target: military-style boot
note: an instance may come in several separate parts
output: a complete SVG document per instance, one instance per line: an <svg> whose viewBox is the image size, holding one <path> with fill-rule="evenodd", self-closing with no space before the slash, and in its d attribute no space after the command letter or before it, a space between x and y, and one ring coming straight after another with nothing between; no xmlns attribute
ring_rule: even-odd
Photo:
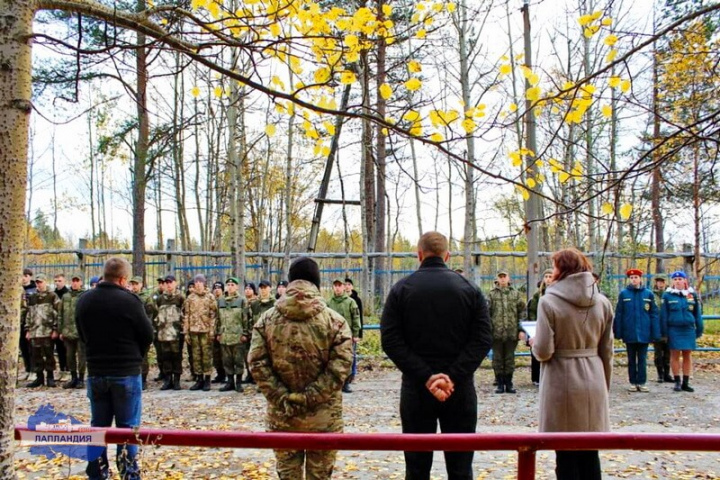
<svg viewBox="0 0 720 480"><path fill-rule="evenodd" d="M665 383L670 383L674 382L674 379L671 373L669 366L668 368L664 368L664 376L663 378Z"/></svg>
<svg viewBox="0 0 720 480"><path fill-rule="evenodd" d="M36 388L42 386L44 383L44 375L42 371L37 373L36 379L34 381L27 384L26 385L27 388Z"/></svg>
<svg viewBox="0 0 720 480"><path fill-rule="evenodd" d="M141 378L142 390L142 391L146 391L147 389L147 374L143 374Z"/></svg>
<svg viewBox="0 0 720 480"><path fill-rule="evenodd" d="M216 374L215 378L210 382L215 384L220 383L225 383L226 381L226 375L224 371L222 372L218 371L217 376Z"/></svg>
<svg viewBox="0 0 720 480"><path fill-rule="evenodd" d="M512 383L513 374L507 374L509 375L505 375L505 393L517 394L515 393L517 393L516 389L513 388L513 381Z"/></svg>
<svg viewBox="0 0 720 480"><path fill-rule="evenodd" d="M196 379L195 383L191 386L189 390L194 391L201 390L203 386L203 381L202 376L196 374L195 379Z"/></svg>
<svg viewBox="0 0 720 480"><path fill-rule="evenodd" d="M85 389L84 374L79 374L78 377L78 381L75 387L77 389Z"/></svg>
<svg viewBox="0 0 720 480"><path fill-rule="evenodd" d="M504 393L505 389L505 379L504 375L498 375L497 378L498 383L496 388L495 393L499 394Z"/></svg>
<svg viewBox="0 0 720 480"><path fill-rule="evenodd" d="M210 391L211 389L211 376L209 375L205 375L204 378L202 386L202 390L205 391Z"/></svg>
<svg viewBox="0 0 720 480"><path fill-rule="evenodd" d="M674 386L673 390L676 392L680 392L681 390L681 378L679 375L675 375L674 378L675 385Z"/></svg>
<svg viewBox="0 0 720 480"><path fill-rule="evenodd" d="M176 391L181 390L180 379L181 375L179 374L173 374L171 375L172 381L172 389Z"/></svg>
<svg viewBox="0 0 720 480"><path fill-rule="evenodd" d="M689 376L683 376L681 390L683 391L690 392L694 392L694 390L689 384Z"/></svg>
<svg viewBox="0 0 720 480"><path fill-rule="evenodd" d="M656 366L658 378L657 383L662 383L665 381L664 376L664 370L662 366L658 366L657 368Z"/></svg>
<svg viewBox="0 0 720 480"><path fill-rule="evenodd" d="M231 391L235 390L235 380L233 375L228 375L227 381L224 386L222 386L219 390L219 391L224 392Z"/></svg>
<svg viewBox="0 0 720 480"><path fill-rule="evenodd" d="M165 391L169 390L174 387L173 386L173 375L166 375L163 384L160 389L161 391Z"/></svg>
<svg viewBox="0 0 720 480"><path fill-rule="evenodd" d="M242 379L242 375L236 375L236 377L235 388L236 392L243 392Z"/></svg>
<svg viewBox="0 0 720 480"><path fill-rule="evenodd" d="M71 380L63 384L62 388L65 389L72 389L76 388L78 381L78 377L77 372L73 371L71 373Z"/></svg>
<svg viewBox="0 0 720 480"><path fill-rule="evenodd" d="M46 382L47 386L52 388L56 387L56 383L54 378L54 374L52 371L48 371L47 374L47 380Z"/></svg>

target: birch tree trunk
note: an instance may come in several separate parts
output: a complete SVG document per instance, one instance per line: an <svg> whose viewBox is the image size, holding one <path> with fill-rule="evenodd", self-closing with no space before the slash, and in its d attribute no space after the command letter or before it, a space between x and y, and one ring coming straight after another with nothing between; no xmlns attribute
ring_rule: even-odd
<svg viewBox="0 0 720 480"><path fill-rule="evenodd" d="M138 118L138 134L135 152L133 175L133 250L132 259L133 275L144 277L145 264L144 260L145 252L145 197L147 181L147 167L149 143L149 119L146 94L147 82L147 54L145 46L146 38L143 33L137 32L136 65L137 85L136 94L136 106ZM146 0L137 0L136 11L144 11L146 7Z"/></svg>
<svg viewBox="0 0 720 480"><path fill-rule="evenodd" d="M361 170L360 175L361 187L360 191L361 209L361 227L363 255L362 285L365 299L374 298L373 294L374 290L371 285L374 277L373 272L373 263L368 255L370 251L371 239L375 233L374 222L375 203L374 174L374 165L372 155L372 134L370 120L362 119L362 128ZM368 54L365 50L361 55L362 74L361 78L362 90L362 105L363 113L370 115L369 86L370 78ZM368 314L373 314L375 302L371 300L368 304Z"/></svg>
<svg viewBox="0 0 720 480"><path fill-rule="evenodd" d="M0 480L16 480L14 461L15 442L14 437L14 406L19 337L20 302L22 291L20 279L22 266L21 261L21 250L23 243L23 224L27 175L27 151L30 113L32 108L31 97L31 48L30 37L32 33L33 3L25 0L0 0L2 19L0 30L0 120L0 212L0 269L4 274L0 276L0 343L3 347L0 351Z"/></svg>
<svg viewBox="0 0 720 480"><path fill-rule="evenodd" d="M388 211L386 204L386 138L380 126L376 126L377 181L376 186L376 219L375 252L386 252L392 247L387 245L386 234ZM384 36L377 36L377 55L376 62L377 66L376 79L376 85L379 86L385 83L386 75L386 45ZM375 102L378 118L386 118L386 101L382 96L378 87ZM376 275L375 291L384 298L386 280L383 275ZM384 271L387 263L385 257L377 257L375 270ZM379 15L378 22L384 21L383 6L385 0L377 0L377 11Z"/></svg>

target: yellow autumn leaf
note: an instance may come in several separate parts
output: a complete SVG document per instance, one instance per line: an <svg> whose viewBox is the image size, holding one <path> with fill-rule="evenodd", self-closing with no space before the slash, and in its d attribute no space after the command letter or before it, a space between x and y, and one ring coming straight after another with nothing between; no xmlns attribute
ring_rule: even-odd
<svg viewBox="0 0 720 480"><path fill-rule="evenodd" d="M612 115L612 107L609 105L603 105L601 109L602 115L607 118L610 118Z"/></svg>
<svg viewBox="0 0 720 480"><path fill-rule="evenodd" d="M631 84L630 80L623 80L620 85L622 93L627 93L630 89L631 88Z"/></svg>
<svg viewBox="0 0 720 480"><path fill-rule="evenodd" d="M602 20L601 24L604 26L611 26L613 22L612 18L608 17L606 17Z"/></svg>
<svg viewBox="0 0 720 480"><path fill-rule="evenodd" d="M456 9L456 4L454 3L448 3L446 6L446 8L449 13L453 13Z"/></svg>
<svg viewBox="0 0 720 480"><path fill-rule="evenodd" d="M314 72L314 78L315 82L319 84L323 84L327 82L331 77L331 73L328 67L322 67Z"/></svg>
<svg viewBox="0 0 720 480"><path fill-rule="evenodd" d="M514 152L510 152L509 156L511 160L511 163L513 167L518 167L522 165L522 157L520 153L521 152L515 151Z"/></svg>
<svg viewBox="0 0 720 480"><path fill-rule="evenodd" d="M380 86L379 91L381 96L384 100L388 100L392 95L393 93L392 88L386 83L384 83Z"/></svg>
<svg viewBox="0 0 720 480"><path fill-rule="evenodd" d="M606 37L604 41L605 45L612 47L617 43L618 39L617 35L611 34Z"/></svg>
<svg viewBox="0 0 720 480"><path fill-rule="evenodd" d="M433 142L442 142L444 139L443 135L440 133L436 132L431 135L430 138Z"/></svg>
<svg viewBox="0 0 720 480"><path fill-rule="evenodd" d="M382 135L387 137L389 132L388 130L389 129L385 127L381 129L381 131Z"/></svg>
<svg viewBox="0 0 720 480"><path fill-rule="evenodd" d="M518 107L517 104L513 103L509 105L509 108L510 112L514 112L517 111Z"/></svg>
<svg viewBox="0 0 720 480"><path fill-rule="evenodd" d="M279 23L272 23L269 27L271 34L276 37L280 35L281 31L281 28Z"/></svg>
<svg viewBox="0 0 720 480"><path fill-rule="evenodd" d="M614 76L613 76L609 78L609 82L608 83L611 88L615 88L619 86L621 82L621 81L620 77Z"/></svg>
<svg viewBox="0 0 720 480"><path fill-rule="evenodd" d="M220 86L216 86L215 88L214 86L213 92L215 97L220 98L223 96L224 91L222 87Z"/></svg>
<svg viewBox="0 0 720 480"><path fill-rule="evenodd" d="M499 69L500 73L500 74L505 75L510 74L512 70L512 66L509 64L502 64Z"/></svg>
<svg viewBox="0 0 720 480"><path fill-rule="evenodd" d="M335 126L332 122L328 121L324 121L323 124L326 130L329 135L334 135L336 131Z"/></svg>
<svg viewBox="0 0 720 480"><path fill-rule="evenodd" d="M266 135L270 137L274 136L276 132L276 125L272 124L268 124L267 126L266 124L265 131Z"/></svg>
<svg viewBox="0 0 720 480"><path fill-rule="evenodd" d="M461 124L463 128L467 134L471 134L476 128L476 124L475 121L470 118L465 118L467 119L463 120Z"/></svg>
<svg viewBox="0 0 720 480"><path fill-rule="evenodd" d="M409 130L410 134L418 137L422 135L422 126L421 122L414 122Z"/></svg>
<svg viewBox="0 0 720 480"><path fill-rule="evenodd" d="M585 26L592 22L592 15L587 14L589 15L583 15L577 19L580 26Z"/></svg>
<svg viewBox="0 0 720 480"><path fill-rule="evenodd" d="M214 18L218 18L220 15L220 5L215 1L210 1L210 2L206 7L208 11L211 15Z"/></svg>
<svg viewBox="0 0 720 480"><path fill-rule="evenodd" d="M423 39L425 38L427 33L425 29L421 29L419 30L418 30L415 36L415 37L419 39Z"/></svg>
<svg viewBox="0 0 720 480"><path fill-rule="evenodd" d="M632 213L633 208L631 204L627 203L626 203L621 206L619 211L620 215L623 220L628 220L630 217Z"/></svg>
<svg viewBox="0 0 720 480"><path fill-rule="evenodd" d="M528 82L533 85L535 85L540 82L539 81L540 79L538 75L534 73L532 73L528 78Z"/></svg>
<svg viewBox="0 0 720 480"><path fill-rule="evenodd" d="M196 86L192 88L190 93L191 93L192 96L197 98L200 94L201 92L199 87Z"/></svg>
<svg viewBox="0 0 720 480"><path fill-rule="evenodd" d="M418 111L414 110L410 110L404 114L402 118L407 121L411 122L415 122L416 121L420 118L420 114Z"/></svg>
<svg viewBox="0 0 720 480"><path fill-rule="evenodd" d="M612 204L608 202L605 202L601 207L601 211L602 215L609 215L613 214L614 210L614 208Z"/></svg>
<svg viewBox="0 0 720 480"><path fill-rule="evenodd" d="M422 71L422 65L417 61L413 60L408 63L408 68L409 72L413 73L417 73Z"/></svg>
<svg viewBox="0 0 720 480"><path fill-rule="evenodd" d="M384 4L382 6L382 11L384 16L388 17L391 16L393 9L392 5Z"/></svg>
<svg viewBox="0 0 720 480"><path fill-rule="evenodd" d="M605 61L607 62L605 63L610 63L614 61L618 53L616 49L612 49L607 55Z"/></svg>
<svg viewBox="0 0 720 480"><path fill-rule="evenodd" d="M528 190L524 187L517 185L516 184L516 188L519 192L525 201L527 201L528 200L530 196Z"/></svg>
<svg viewBox="0 0 720 480"><path fill-rule="evenodd" d="M406 81L404 84L407 89L411 91L415 91L421 88L422 84L422 82L417 78L413 77Z"/></svg>
<svg viewBox="0 0 720 480"><path fill-rule="evenodd" d="M536 186L536 181L532 178L528 178L526 181L526 183L527 187L532 189L533 188Z"/></svg>
<svg viewBox="0 0 720 480"><path fill-rule="evenodd" d="M565 183L570 177L569 173L568 173L564 171L560 171L558 177L559 175L559 180L561 183Z"/></svg>
<svg viewBox="0 0 720 480"><path fill-rule="evenodd" d="M348 70L341 72L340 79L341 83L346 85L354 83L358 80L357 79L355 75L352 71L346 71Z"/></svg>
<svg viewBox="0 0 720 480"><path fill-rule="evenodd" d="M539 98L541 93L541 89L538 87L532 87L526 90L526 98L531 101L537 101Z"/></svg>

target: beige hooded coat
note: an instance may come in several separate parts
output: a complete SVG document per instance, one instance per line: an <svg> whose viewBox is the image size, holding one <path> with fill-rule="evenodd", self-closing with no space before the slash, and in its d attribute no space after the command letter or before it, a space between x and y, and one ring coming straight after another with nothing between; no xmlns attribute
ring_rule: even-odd
<svg viewBox="0 0 720 480"><path fill-rule="evenodd" d="M591 273L585 272L571 275L549 287L539 301L537 317L537 329L532 351L541 364L539 432L579 432L610 431L608 394L612 372L613 342L612 324L614 315L611 303L599 290Z"/></svg>

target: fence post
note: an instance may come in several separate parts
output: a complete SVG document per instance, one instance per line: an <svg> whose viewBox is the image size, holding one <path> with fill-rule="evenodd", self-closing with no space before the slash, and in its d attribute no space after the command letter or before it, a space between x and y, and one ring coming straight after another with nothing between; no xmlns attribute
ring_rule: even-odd
<svg viewBox="0 0 720 480"><path fill-rule="evenodd" d="M88 240L83 238L79 239L78 247L79 251L77 252L78 262L78 267L80 272L85 280L86 276L86 265L84 252L87 248Z"/></svg>
<svg viewBox="0 0 720 480"><path fill-rule="evenodd" d="M518 450L518 463L517 480L535 480L536 462L536 454L534 450L524 449Z"/></svg>
<svg viewBox="0 0 720 480"><path fill-rule="evenodd" d="M172 253L175 249L176 245L174 239L168 239L167 242L166 264L167 274L175 275L175 259Z"/></svg>

